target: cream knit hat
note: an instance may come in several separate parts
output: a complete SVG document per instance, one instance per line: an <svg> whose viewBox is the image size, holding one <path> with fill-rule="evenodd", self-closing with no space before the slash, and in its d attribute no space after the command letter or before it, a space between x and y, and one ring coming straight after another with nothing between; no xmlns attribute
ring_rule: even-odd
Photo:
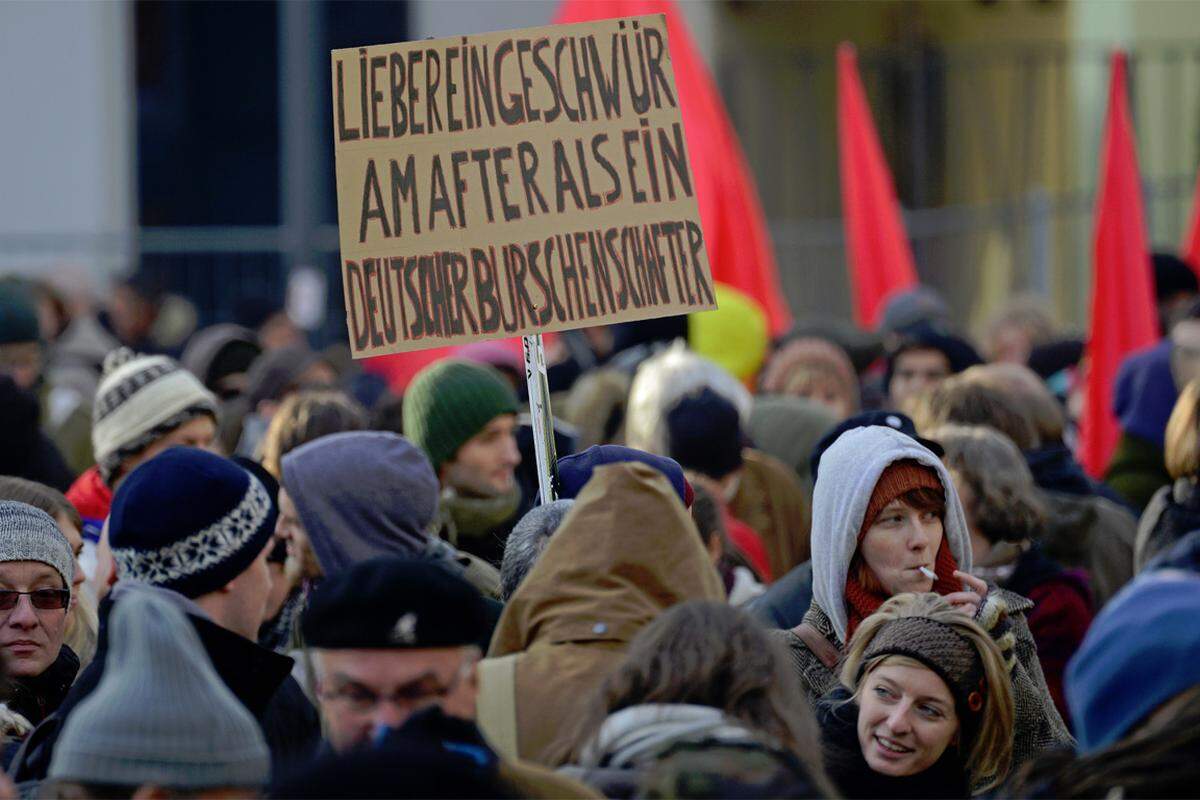
<svg viewBox="0 0 1200 800"><path fill-rule="evenodd" d="M205 412L217 418L217 400L195 377L167 356L138 356L125 347L109 352L104 362L104 372L94 400L92 438L95 457L103 479L108 483L124 455L135 453L197 414Z"/></svg>

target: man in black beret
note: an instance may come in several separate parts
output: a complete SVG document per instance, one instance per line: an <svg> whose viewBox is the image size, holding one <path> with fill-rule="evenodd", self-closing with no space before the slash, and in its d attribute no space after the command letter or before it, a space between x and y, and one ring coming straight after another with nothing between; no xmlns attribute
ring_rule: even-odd
<svg viewBox="0 0 1200 800"><path fill-rule="evenodd" d="M386 556L363 562L324 582L313 592L301 621L304 640L312 652L317 697L324 721L327 741L336 751L344 751L369 741L384 728L399 728L414 711L429 705L440 705L447 714L473 720L476 688L473 668L481 656L479 643L489 630L488 612L479 591L438 565Z"/></svg>
<svg viewBox="0 0 1200 800"><path fill-rule="evenodd" d="M475 726L478 683L476 667L481 655L480 641L488 637L494 622L486 599L470 583L435 562L386 556L361 562L325 580L313 592L301 619L302 634L312 657L314 686L328 744L334 753L313 764L315 771L342 772L343 760L364 749L388 750L397 740L415 737L449 751L473 753L476 762L495 770L498 780L519 797L597 797L578 783L542 768L500 758Z"/></svg>

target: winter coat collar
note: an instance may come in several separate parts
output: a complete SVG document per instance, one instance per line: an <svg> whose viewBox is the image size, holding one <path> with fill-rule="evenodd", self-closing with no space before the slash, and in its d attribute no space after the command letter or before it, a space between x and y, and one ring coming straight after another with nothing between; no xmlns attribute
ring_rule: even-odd
<svg viewBox="0 0 1200 800"><path fill-rule="evenodd" d="M291 673L293 660L260 646L256 643L207 619L194 616L190 619L215 669L227 686L255 717L261 717L276 692Z"/></svg>
<svg viewBox="0 0 1200 800"><path fill-rule="evenodd" d="M65 698L79 670L80 664L78 657L69 647L63 644L55 661L38 676L11 678L11 694L7 701L8 708L20 714L35 726L56 710Z"/></svg>

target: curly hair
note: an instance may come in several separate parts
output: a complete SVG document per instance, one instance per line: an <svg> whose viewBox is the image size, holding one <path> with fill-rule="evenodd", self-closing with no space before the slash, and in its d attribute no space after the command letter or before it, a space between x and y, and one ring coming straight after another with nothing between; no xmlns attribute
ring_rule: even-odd
<svg viewBox="0 0 1200 800"><path fill-rule="evenodd" d="M974 496L971 511L975 531L994 543L1001 541L1019 542L1037 538L1046 521L1046 508L1023 456L1009 438L989 427L949 424L928 433L944 447L943 461L948 469L967 485Z"/></svg>
<svg viewBox="0 0 1200 800"><path fill-rule="evenodd" d="M1169 418L1165 435L1165 465L1172 478L1195 477L1200 473L1200 380L1193 380L1184 387Z"/></svg>
<svg viewBox="0 0 1200 800"><path fill-rule="evenodd" d="M321 437L339 432L365 430L368 423L367 412L360 404L340 390L328 389L313 389L298 392L288 397L274 415L261 444L261 463L275 478L281 478L282 457L295 448Z"/></svg>

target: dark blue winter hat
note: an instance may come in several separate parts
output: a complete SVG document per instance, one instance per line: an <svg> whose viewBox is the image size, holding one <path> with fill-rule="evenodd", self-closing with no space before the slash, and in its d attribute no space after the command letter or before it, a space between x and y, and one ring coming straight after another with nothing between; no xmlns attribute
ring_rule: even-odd
<svg viewBox="0 0 1200 800"><path fill-rule="evenodd" d="M1141 577L1118 593L1096 618L1081 645L1068 664L1064 685L1080 752L1087 753L1107 747L1125 737L1160 705L1200 683L1200 672L1196 671L1200 653L1200 577L1188 571L1167 569Z"/></svg>
<svg viewBox="0 0 1200 800"><path fill-rule="evenodd" d="M692 487L685 477L679 464L673 459L618 445L595 445L582 452L558 460L558 498L563 499L574 499L590 479L596 467L615 463L636 462L643 463L658 470L668 478L684 506L690 509L694 496Z"/></svg>
<svg viewBox="0 0 1200 800"><path fill-rule="evenodd" d="M738 411L733 404L707 386L683 398L667 413L668 445L669 455L683 467L714 479L719 480L743 466L743 436Z"/></svg>
<svg viewBox="0 0 1200 800"><path fill-rule="evenodd" d="M879 426L890 427L908 436L924 446L940 458L944 453L944 449L937 442L920 437L911 418L899 412L886 410L863 412L846 419L826 433L814 448L810 460L810 470L814 485L818 475L821 456L847 431L863 427Z"/></svg>
<svg viewBox="0 0 1200 800"><path fill-rule="evenodd" d="M203 450L174 446L137 467L122 483L115 494L109 518L109 540L120 580L137 581L171 589L191 599L215 591L244 572L265 549L274 531L277 512L262 482L234 462Z"/></svg>

